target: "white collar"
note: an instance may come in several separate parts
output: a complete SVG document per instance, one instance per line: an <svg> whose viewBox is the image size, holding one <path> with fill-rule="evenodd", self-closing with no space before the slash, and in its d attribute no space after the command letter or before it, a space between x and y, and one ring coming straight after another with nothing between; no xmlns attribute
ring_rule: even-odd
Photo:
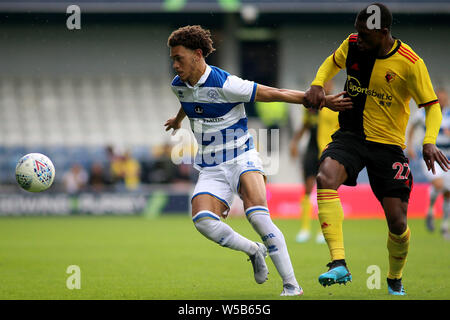
<svg viewBox="0 0 450 320"><path fill-rule="evenodd" d="M210 74L211 70L212 70L210 66L208 65L206 65L206 67L205 71L200 78L197 83L193 86L190 85L188 81L185 82L186 86L190 88L194 88L199 86L205 83Z"/></svg>

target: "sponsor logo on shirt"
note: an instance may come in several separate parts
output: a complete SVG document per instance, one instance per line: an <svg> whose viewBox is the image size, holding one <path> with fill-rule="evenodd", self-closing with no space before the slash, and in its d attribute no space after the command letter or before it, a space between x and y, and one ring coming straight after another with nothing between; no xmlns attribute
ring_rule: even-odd
<svg viewBox="0 0 450 320"><path fill-rule="evenodd" d="M377 92L376 90L371 89L362 87L359 80L356 78L348 75L347 78L346 86L346 90L349 96L354 97L358 96L360 94L365 94L365 95L374 97L379 99L384 100L392 101L392 96L388 94L384 93Z"/></svg>

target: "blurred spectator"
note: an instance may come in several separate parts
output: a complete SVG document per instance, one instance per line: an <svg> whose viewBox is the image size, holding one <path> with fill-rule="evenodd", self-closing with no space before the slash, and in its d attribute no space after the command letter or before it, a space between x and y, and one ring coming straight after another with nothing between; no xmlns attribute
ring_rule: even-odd
<svg viewBox="0 0 450 320"><path fill-rule="evenodd" d="M88 183L91 191L98 192L102 192L109 183L102 164L98 162L94 162L91 167L90 170L89 175L89 179Z"/></svg>
<svg viewBox="0 0 450 320"><path fill-rule="evenodd" d="M85 169L79 164L74 164L69 171L64 174L63 181L65 189L69 194L76 194L84 190L88 181L88 175Z"/></svg>
<svg viewBox="0 0 450 320"><path fill-rule="evenodd" d="M119 177L115 171L118 165L116 163L121 162L120 157L111 145L107 145L109 146L106 146L105 151L107 155L108 160L107 169L104 173L106 178L110 184L114 184L120 182L121 178Z"/></svg>
<svg viewBox="0 0 450 320"><path fill-rule="evenodd" d="M150 172L150 179L149 179L151 183L159 183L163 184L172 182L177 174L178 169L176 165L172 161L171 156L171 152L172 148L170 144L166 143L159 149L155 149L155 160L153 164L152 168Z"/></svg>
<svg viewBox="0 0 450 320"><path fill-rule="evenodd" d="M181 164L177 166L177 170L173 180L174 181L171 182L180 184L183 183L192 183L193 179L192 170L192 165L181 163Z"/></svg>
<svg viewBox="0 0 450 320"><path fill-rule="evenodd" d="M148 174L150 183L154 183L167 184L171 183L176 184L191 184L194 178L193 173L193 168L190 160L191 156L188 154L183 155L184 159L177 159L183 162L177 166L172 160L172 145L168 142L154 150L154 159L152 167Z"/></svg>
<svg viewBox="0 0 450 320"><path fill-rule="evenodd" d="M128 190L135 190L139 187L140 183L140 163L132 156L131 152L127 151L124 155L123 161L124 175L125 185Z"/></svg>
<svg viewBox="0 0 450 320"><path fill-rule="evenodd" d="M124 187L127 190L135 190L139 188L140 182L140 173L141 169L140 164L136 159L134 159L129 151L126 151L123 155L115 156L114 155L113 160L111 163L111 170L113 178L113 182L119 187L119 189Z"/></svg>

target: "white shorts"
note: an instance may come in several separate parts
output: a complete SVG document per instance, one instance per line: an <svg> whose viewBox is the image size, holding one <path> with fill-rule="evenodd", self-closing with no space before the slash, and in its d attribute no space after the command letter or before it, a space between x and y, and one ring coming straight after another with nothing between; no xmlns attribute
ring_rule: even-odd
<svg viewBox="0 0 450 320"><path fill-rule="evenodd" d="M240 182L240 176L246 172L253 171L261 172L264 176L262 162L258 153L255 149L252 149L229 161L225 162L213 167L206 167L201 169L198 178L191 201L197 196L203 194L208 194L214 197L223 203L228 209L222 214L227 215L233 201L235 194L238 194Z"/></svg>
<svg viewBox="0 0 450 320"><path fill-rule="evenodd" d="M433 175L432 171L427 169L427 167L425 161L422 161L422 167L424 174L429 181L432 181L439 178L444 179L444 190L449 191L450 191L450 172L446 172L435 162L434 167L435 165L435 170L436 174Z"/></svg>

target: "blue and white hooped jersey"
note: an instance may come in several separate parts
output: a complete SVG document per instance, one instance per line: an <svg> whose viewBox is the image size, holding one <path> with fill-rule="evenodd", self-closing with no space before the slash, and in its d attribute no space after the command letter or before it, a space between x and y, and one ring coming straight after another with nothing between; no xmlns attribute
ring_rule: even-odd
<svg viewBox="0 0 450 320"><path fill-rule="evenodd" d="M182 107L190 121L191 128L198 143L198 152L196 156L194 166L202 167L211 167L230 160L247 151L254 148L252 136L248 132L246 115L244 106L244 102L254 102L257 84L251 81L242 79L216 67L207 65L206 70L196 85L192 86L184 82L177 75L171 83L173 91L180 101Z"/></svg>
<svg viewBox="0 0 450 320"><path fill-rule="evenodd" d="M445 107L442 112L442 120L438 135L436 141L436 146L448 157L450 157L450 136L445 133L450 131L450 107ZM426 130L425 123L425 110L421 107L414 115L412 120L412 124L417 124L417 123L421 125L424 131Z"/></svg>

